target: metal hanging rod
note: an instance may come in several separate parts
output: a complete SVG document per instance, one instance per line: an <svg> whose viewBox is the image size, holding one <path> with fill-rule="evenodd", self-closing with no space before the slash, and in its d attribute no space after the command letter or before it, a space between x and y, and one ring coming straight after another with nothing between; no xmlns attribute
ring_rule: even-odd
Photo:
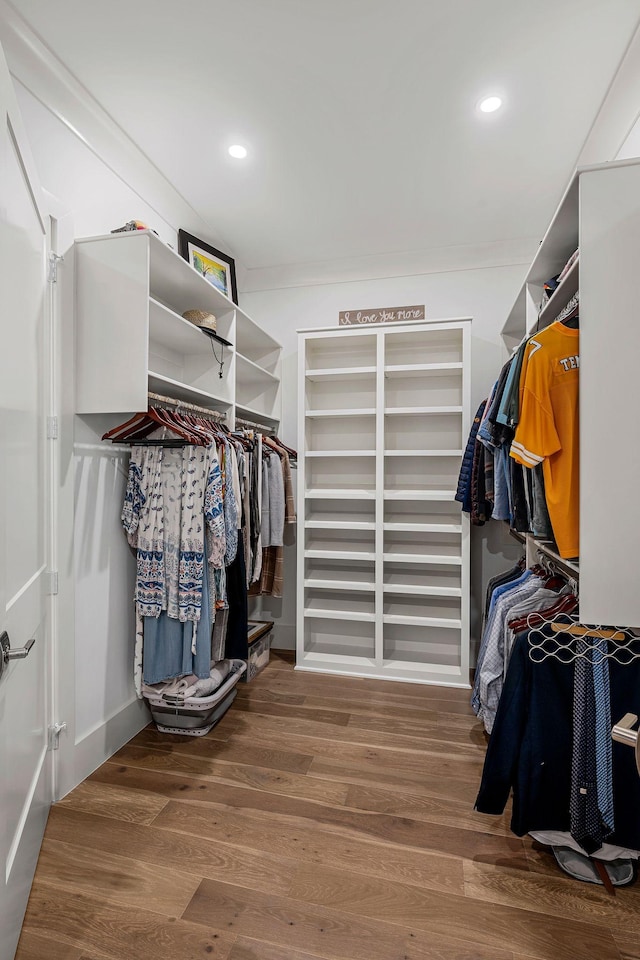
<svg viewBox="0 0 640 960"><path fill-rule="evenodd" d="M148 392L148 398L155 403L160 403L195 412L222 423L226 423L226 414L222 412L203 407L186 401L179 400L161 395L153 392Z"/></svg>
<svg viewBox="0 0 640 960"><path fill-rule="evenodd" d="M236 417L235 421L236 427L240 427L246 429L250 429L268 436L275 436L277 432L274 428L267 425L243 419L243 418Z"/></svg>
<svg viewBox="0 0 640 960"><path fill-rule="evenodd" d="M560 557L556 550L540 541L534 540L532 545L540 561L556 571L562 573L574 581L578 581L580 575L579 562L575 561L571 561Z"/></svg>

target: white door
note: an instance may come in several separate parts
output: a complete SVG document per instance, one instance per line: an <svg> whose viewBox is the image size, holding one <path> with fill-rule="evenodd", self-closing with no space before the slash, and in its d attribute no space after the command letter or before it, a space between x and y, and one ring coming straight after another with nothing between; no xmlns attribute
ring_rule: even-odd
<svg viewBox="0 0 640 960"><path fill-rule="evenodd" d="M0 49L0 100L2 127L0 134L0 634L7 634L14 654L21 648L30 648L26 657L5 662L0 680L0 960L13 959L51 799L51 754L48 749L51 661L50 600L47 587L51 542L47 487L48 456L45 426L49 396L47 246L46 217L24 136L7 67Z"/></svg>

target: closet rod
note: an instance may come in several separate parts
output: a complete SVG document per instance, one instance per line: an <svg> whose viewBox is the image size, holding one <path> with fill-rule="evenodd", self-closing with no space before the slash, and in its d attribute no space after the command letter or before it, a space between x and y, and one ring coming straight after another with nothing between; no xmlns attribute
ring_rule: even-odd
<svg viewBox="0 0 640 960"><path fill-rule="evenodd" d="M276 432L275 429L266 425L236 417L235 421L236 427L240 426L240 427L253 430L267 436L275 436Z"/></svg>
<svg viewBox="0 0 640 960"><path fill-rule="evenodd" d="M561 573L577 583L579 580L580 572L578 563L574 561L566 560L560 556L555 550L541 542L533 539L533 548L536 552L539 560L548 566L550 570Z"/></svg>
<svg viewBox="0 0 640 960"><path fill-rule="evenodd" d="M148 392L148 397L150 401L166 404L179 408L193 411L222 423L226 423L226 414L219 411L217 411L184 401L168 397L152 392Z"/></svg>

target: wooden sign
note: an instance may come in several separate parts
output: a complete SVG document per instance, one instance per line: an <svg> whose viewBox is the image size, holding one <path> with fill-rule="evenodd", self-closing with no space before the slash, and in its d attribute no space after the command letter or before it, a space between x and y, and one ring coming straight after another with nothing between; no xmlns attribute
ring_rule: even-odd
<svg viewBox="0 0 640 960"><path fill-rule="evenodd" d="M399 322L425 319L425 305L416 305L392 308L372 308L361 310L340 311L339 316L339 325L363 325L388 322Z"/></svg>

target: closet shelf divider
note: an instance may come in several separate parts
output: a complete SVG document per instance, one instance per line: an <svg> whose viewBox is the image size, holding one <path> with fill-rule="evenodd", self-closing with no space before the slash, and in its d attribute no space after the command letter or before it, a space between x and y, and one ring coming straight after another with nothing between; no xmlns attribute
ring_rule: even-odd
<svg viewBox="0 0 640 960"><path fill-rule="evenodd" d="M391 449L384 450L384 457L429 458L429 457L438 458L451 457L455 459L460 459L463 454L463 450L419 450L401 449L397 450Z"/></svg>
<svg viewBox="0 0 640 960"><path fill-rule="evenodd" d="M376 450L329 450L327 451L307 451L305 456L312 458L324 458L331 459L343 457L376 457Z"/></svg>
<svg viewBox="0 0 640 960"><path fill-rule="evenodd" d="M459 534L462 532L462 524L456 524L420 523L400 522L385 522L382 527L385 531L408 532L426 533Z"/></svg>
<svg viewBox="0 0 640 960"><path fill-rule="evenodd" d="M304 613L305 617L317 619L343 620L347 621L366 622L370 623L375 622L375 613L351 611L335 610L319 610L312 608L305 608Z"/></svg>
<svg viewBox="0 0 640 960"><path fill-rule="evenodd" d="M385 415L391 416L443 415L448 414L461 414L464 407L456 405L443 405L441 406L434 406L386 407L384 411Z"/></svg>
<svg viewBox="0 0 640 960"><path fill-rule="evenodd" d="M372 592L376 589L374 582L339 580L332 580L308 578L304 580L304 586L308 588L315 589L357 592Z"/></svg>
<svg viewBox="0 0 640 960"><path fill-rule="evenodd" d="M391 377L395 376L399 377L406 376L412 377L420 373L443 373L460 371L464 368L462 362L444 362L442 363L406 364L387 364L384 369L385 377Z"/></svg>
<svg viewBox="0 0 640 960"><path fill-rule="evenodd" d="M310 369L306 371L306 378L311 381L315 381L334 380L338 381L343 380L350 380L354 377L367 375L372 376L376 374L376 366L357 366L355 367L332 368L316 369Z"/></svg>
<svg viewBox="0 0 640 960"><path fill-rule="evenodd" d="M303 523L306 529L320 529L351 530L357 531L362 530L374 531L377 528L375 522L363 521L355 521L349 520L345 521L325 520L308 520Z"/></svg>
<svg viewBox="0 0 640 960"><path fill-rule="evenodd" d="M339 500L346 499L371 500L375 500L376 495L374 490L366 489L359 490L357 489L316 489L307 491L308 499L335 499Z"/></svg>
<svg viewBox="0 0 640 960"><path fill-rule="evenodd" d="M442 502L455 500L455 495L456 491L452 490L384 490L384 500L409 501L438 501Z"/></svg>
<svg viewBox="0 0 640 960"><path fill-rule="evenodd" d="M305 412L308 419L319 418L340 418L366 416L375 416L376 412L375 406L370 408L338 409L310 409Z"/></svg>
<svg viewBox="0 0 640 960"><path fill-rule="evenodd" d="M462 597L462 592L460 587L435 587L424 585L407 584L405 585L384 583L384 592L390 594L441 597Z"/></svg>
<svg viewBox="0 0 640 960"><path fill-rule="evenodd" d="M383 560L388 563L411 564L446 566L462 566L462 557L458 556L419 554L387 553L383 553Z"/></svg>
<svg viewBox="0 0 640 960"><path fill-rule="evenodd" d="M371 552L343 551L332 551L313 549L304 550L304 556L308 559L345 560L364 561L371 562L375 561L375 553Z"/></svg>
<svg viewBox="0 0 640 960"><path fill-rule="evenodd" d="M383 614L383 620L384 624L395 625L420 626L459 630L461 629L462 623L460 619L441 618L405 615L387 614Z"/></svg>

